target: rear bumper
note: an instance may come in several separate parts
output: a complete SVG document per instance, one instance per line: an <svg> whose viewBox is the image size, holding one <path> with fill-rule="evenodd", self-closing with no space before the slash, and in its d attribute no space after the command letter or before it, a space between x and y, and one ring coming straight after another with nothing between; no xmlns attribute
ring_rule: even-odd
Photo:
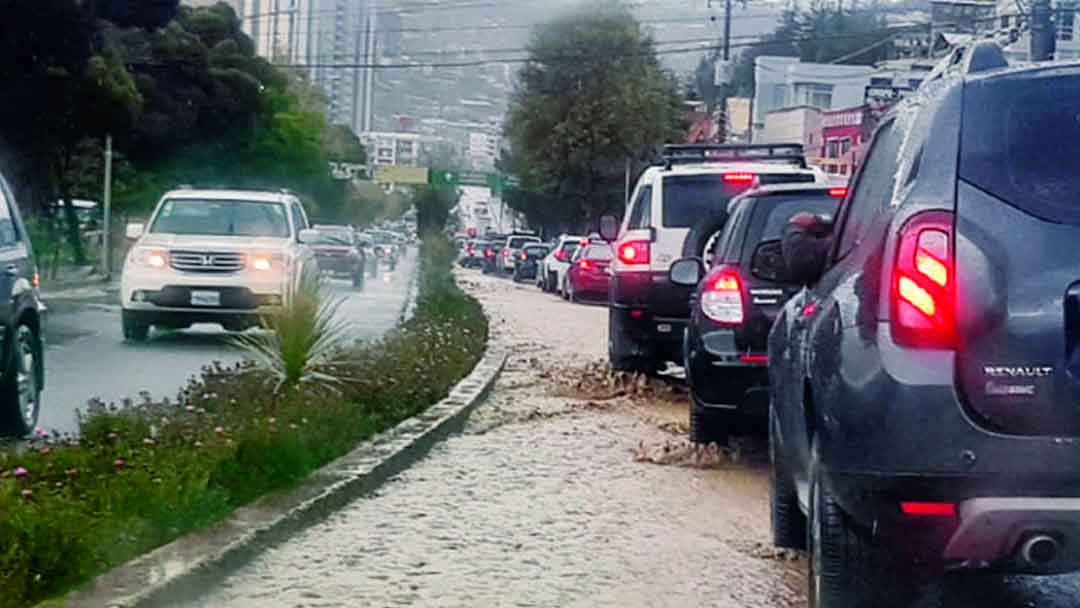
<svg viewBox="0 0 1080 608"><path fill-rule="evenodd" d="M1010 573L1056 574L1080 570L1080 497L1067 495L1069 488L1080 488L1080 478L1041 477L1024 480L1004 480L999 478L850 475L825 472L825 481L843 505L859 504L863 507L852 514L868 529L874 530L879 542L904 563L939 570L987 569ZM955 504L955 515L906 515L899 505L907 501ZM1035 559L1030 542L1041 537L1049 538L1056 549L1052 559Z"/></svg>
<svg viewBox="0 0 1080 608"><path fill-rule="evenodd" d="M682 365L683 359L683 336L687 320L679 318L656 317L644 309L609 303L610 313L624 331L623 339L632 345L631 352L619 353L624 356L637 356L675 362Z"/></svg>
<svg viewBox="0 0 1080 608"><path fill-rule="evenodd" d="M730 410L736 410L745 415L764 418L768 416L769 394L767 365L763 362L745 362L740 359L741 355L735 353L719 358L700 350L693 354L688 355L686 361L687 379L693 391L696 403L702 407Z"/></svg>

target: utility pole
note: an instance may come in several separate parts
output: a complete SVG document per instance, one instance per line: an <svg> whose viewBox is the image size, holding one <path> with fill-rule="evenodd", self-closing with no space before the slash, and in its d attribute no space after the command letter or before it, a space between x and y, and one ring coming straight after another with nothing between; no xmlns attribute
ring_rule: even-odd
<svg viewBox="0 0 1080 608"><path fill-rule="evenodd" d="M111 250L110 246L111 226L111 197L112 163L113 159L112 146L113 141L110 133L106 138L103 209L102 249L101 254L102 272L107 279L111 277Z"/></svg>
<svg viewBox="0 0 1080 608"><path fill-rule="evenodd" d="M730 59L730 48L732 9L732 0L725 0L725 11L724 34L723 59L727 63Z"/></svg>
<svg viewBox="0 0 1080 608"><path fill-rule="evenodd" d="M1030 27L1030 56L1032 61L1047 61L1053 58L1056 40L1050 0L1034 0L1031 10L1032 21Z"/></svg>

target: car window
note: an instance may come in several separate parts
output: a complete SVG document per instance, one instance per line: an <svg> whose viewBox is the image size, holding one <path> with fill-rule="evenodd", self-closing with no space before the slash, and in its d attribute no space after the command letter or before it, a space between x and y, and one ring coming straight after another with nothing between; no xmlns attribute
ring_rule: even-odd
<svg viewBox="0 0 1080 608"><path fill-rule="evenodd" d="M843 257L854 248L864 235L875 217L890 204L895 184L897 162L902 140L902 132L895 127L895 121L890 121L881 127L874 139L852 193L847 202L847 208L842 210L843 220L837 252L839 257Z"/></svg>
<svg viewBox="0 0 1080 608"><path fill-rule="evenodd" d="M354 245L353 234L348 230L329 228L319 228L319 238L318 242L322 244L335 245Z"/></svg>
<svg viewBox="0 0 1080 608"><path fill-rule="evenodd" d="M640 190L638 196L634 202L633 207L628 225L628 229L639 229L651 227L651 213L652 191L651 185L645 185Z"/></svg>
<svg viewBox="0 0 1080 608"><path fill-rule="evenodd" d="M1080 75L1052 74L1034 79L1030 76L1001 78L968 84L965 89L959 172L960 177L1011 205L1033 215L1054 222L1080 224Z"/></svg>
<svg viewBox="0 0 1080 608"><path fill-rule="evenodd" d="M768 212L763 228L754 240L758 243L771 240L779 240L791 217L801 212L806 212L817 215L834 217L840 199L823 195L813 196L802 196L784 197L776 202Z"/></svg>
<svg viewBox="0 0 1080 608"><path fill-rule="evenodd" d="M565 242L564 242L561 249L566 253L568 257L572 257L580 246L580 241L574 240L570 240Z"/></svg>
<svg viewBox="0 0 1080 608"><path fill-rule="evenodd" d="M184 199L165 200L149 232L189 235L229 235L259 237L289 237L289 230L285 207L281 203L256 201Z"/></svg>
<svg viewBox="0 0 1080 608"><path fill-rule="evenodd" d="M19 237L14 220L11 206L14 204L14 200L6 182L0 180L0 247L12 246L18 242Z"/></svg>
<svg viewBox="0 0 1080 608"><path fill-rule="evenodd" d="M509 238L507 247L511 249L519 249L523 247L526 243L537 242L537 239L526 237Z"/></svg>
<svg viewBox="0 0 1080 608"><path fill-rule="evenodd" d="M293 217L293 221L296 231L298 232L308 227L307 220L299 203L293 203L290 207Z"/></svg>
<svg viewBox="0 0 1080 608"><path fill-rule="evenodd" d="M592 260L605 261L610 261L613 257L610 247L606 245L589 245L583 255L585 257Z"/></svg>

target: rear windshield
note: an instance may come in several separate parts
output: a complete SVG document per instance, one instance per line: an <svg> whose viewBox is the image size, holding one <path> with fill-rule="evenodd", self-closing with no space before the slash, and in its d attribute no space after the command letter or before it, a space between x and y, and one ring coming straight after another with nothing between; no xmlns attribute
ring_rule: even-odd
<svg viewBox="0 0 1080 608"><path fill-rule="evenodd" d="M711 210L724 211L730 198L750 188L751 183L728 183L723 174L707 174L688 176L669 176L664 179L662 221L663 226L673 228L691 228L704 218L710 215ZM815 179L811 173L759 174L758 181L763 184L811 182Z"/></svg>
<svg viewBox="0 0 1080 608"><path fill-rule="evenodd" d="M763 229L755 242L759 242L781 239L784 228L793 216L801 212L807 212L815 215L834 216L841 198L816 195L804 195L802 196L780 197L770 197L776 201L765 220Z"/></svg>
<svg viewBox="0 0 1080 608"><path fill-rule="evenodd" d="M154 220L149 232L185 235L202 235L264 237L288 237L290 232L285 208L282 204L271 202L232 200L209 200L181 198L166 200Z"/></svg>
<svg viewBox="0 0 1080 608"><path fill-rule="evenodd" d="M1080 75L1073 69L1044 70L1036 79L1030 73L967 83L964 93L963 129L959 170L960 177L981 189L1028 213L1049 221L1080 224Z"/></svg>
<svg viewBox="0 0 1080 608"><path fill-rule="evenodd" d="M573 255L580 246L580 241L565 241L560 249L569 255Z"/></svg>
<svg viewBox="0 0 1080 608"><path fill-rule="evenodd" d="M523 247L526 243L538 242L538 239L533 237L518 237L516 238L510 238L508 242L508 248L513 249L519 249Z"/></svg>
<svg viewBox="0 0 1080 608"><path fill-rule="evenodd" d="M524 252L529 255L536 256L543 256L547 254L548 248L544 246L528 246L524 248Z"/></svg>
<svg viewBox="0 0 1080 608"><path fill-rule="evenodd" d="M612 259L612 253L609 246L605 245L590 245L583 254L582 256L592 260L609 261Z"/></svg>

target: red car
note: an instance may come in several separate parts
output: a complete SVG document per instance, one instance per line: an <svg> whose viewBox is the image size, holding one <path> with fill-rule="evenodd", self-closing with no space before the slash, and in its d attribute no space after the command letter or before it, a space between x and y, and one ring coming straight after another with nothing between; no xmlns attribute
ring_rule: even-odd
<svg viewBox="0 0 1080 608"><path fill-rule="evenodd" d="M608 298L608 286L610 278L608 269L613 256L610 246L603 242L593 242L587 246L579 248L572 259L570 266L565 276L566 285L563 291L565 298L573 302L580 302L586 300L606 302Z"/></svg>

